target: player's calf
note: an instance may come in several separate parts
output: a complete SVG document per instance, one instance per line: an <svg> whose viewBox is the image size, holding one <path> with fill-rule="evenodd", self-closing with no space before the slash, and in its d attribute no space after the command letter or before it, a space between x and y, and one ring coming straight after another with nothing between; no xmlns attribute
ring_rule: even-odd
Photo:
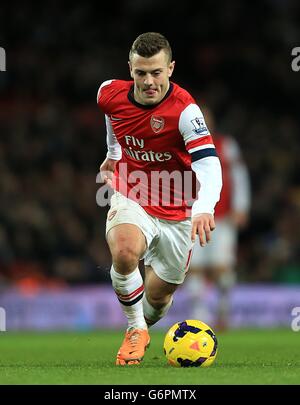
<svg viewBox="0 0 300 405"><path fill-rule="evenodd" d="M156 307L154 307L152 303L148 302L151 301L147 299L146 295L144 295L143 300L143 305L144 317L146 322L148 326L151 326L158 322L158 321L166 315L171 306L173 302L173 296L171 296L171 297L167 303L157 304L156 302Z"/></svg>

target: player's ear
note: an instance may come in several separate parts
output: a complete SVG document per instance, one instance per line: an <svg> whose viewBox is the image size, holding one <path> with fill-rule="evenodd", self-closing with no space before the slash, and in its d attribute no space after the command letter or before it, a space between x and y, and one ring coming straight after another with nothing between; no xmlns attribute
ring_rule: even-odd
<svg viewBox="0 0 300 405"><path fill-rule="evenodd" d="M171 77L173 73L175 66L175 61L171 61L173 62L170 62L168 69L168 77Z"/></svg>
<svg viewBox="0 0 300 405"><path fill-rule="evenodd" d="M133 75L131 63L132 62L128 61L128 64L131 78L133 78Z"/></svg>

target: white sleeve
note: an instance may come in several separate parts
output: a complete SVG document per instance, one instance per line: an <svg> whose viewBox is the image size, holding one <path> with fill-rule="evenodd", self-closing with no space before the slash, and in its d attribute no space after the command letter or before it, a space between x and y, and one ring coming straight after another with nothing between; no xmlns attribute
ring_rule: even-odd
<svg viewBox="0 0 300 405"><path fill-rule="evenodd" d="M120 160L122 156L122 150L120 145L118 142L113 130L109 117L105 114L105 118L107 133L107 147L108 151L107 154L107 158L115 160Z"/></svg>
<svg viewBox="0 0 300 405"><path fill-rule="evenodd" d="M104 86L111 84L114 80L115 79L110 79L112 80L107 80L102 83L99 88L97 94L97 102L98 104L101 95L101 91Z"/></svg>
<svg viewBox="0 0 300 405"><path fill-rule="evenodd" d="M183 137L186 146L191 142L204 137L211 134L210 133L206 125L204 117L198 105L191 103L182 111L179 120L179 130Z"/></svg>
<svg viewBox="0 0 300 405"><path fill-rule="evenodd" d="M220 194L222 187L222 174L221 165L218 157L214 156L209 156L193 162L191 166L196 175L197 179L200 184L200 189L198 193L198 199L194 203L192 207L192 216L202 213L207 213L214 214L214 208L216 204L220 198Z"/></svg>
<svg viewBox="0 0 300 405"><path fill-rule="evenodd" d="M247 213L250 208L251 193L250 178L247 168L242 158L241 152L237 142L232 137L228 137L226 144L226 149L227 157L230 163L230 169L232 181L232 207L234 211L243 212Z"/></svg>

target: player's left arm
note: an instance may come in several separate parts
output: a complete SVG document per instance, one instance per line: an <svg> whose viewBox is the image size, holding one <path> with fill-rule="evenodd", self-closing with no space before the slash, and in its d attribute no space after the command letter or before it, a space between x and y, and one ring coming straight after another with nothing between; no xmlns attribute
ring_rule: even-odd
<svg viewBox="0 0 300 405"><path fill-rule="evenodd" d="M232 196L231 207L232 205L231 219L237 227L241 228L247 225L250 210L251 192L251 187L249 171L243 158L240 147L234 138L230 136L226 137L225 152L227 154L227 158L230 164L230 168L232 183Z"/></svg>
<svg viewBox="0 0 300 405"><path fill-rule="evenodd" d="M210 133L207 127L202 113L198 105L192 103L182 112L179 121L179 130L183 137L187 151L190 153L192 162L191 167L195 173L200 185L200 189L198 193L198 198L194 203L192 207L192 228L191 239L194 242L198 233L201 247L211 240L211 231L215 230L214 212L214 208L219 199L222 186L222 176L221 165Z"/></svg>
<svg viewBox="0 0 300 405"><path fill-rule="evenodd" d="M191 238L194 243L197 233L199 236L201 246L205 246L206 242L209 242L211 238L211 232L215 229L214 212L214 208L219 199L222 186L222 180L221 167L219 159L217 156L207 156L203 158L197 158L192 164L192 169L195 173L200 185L200 189L198 193L198 198L194 203L192 207L192 229Z"/></svg>

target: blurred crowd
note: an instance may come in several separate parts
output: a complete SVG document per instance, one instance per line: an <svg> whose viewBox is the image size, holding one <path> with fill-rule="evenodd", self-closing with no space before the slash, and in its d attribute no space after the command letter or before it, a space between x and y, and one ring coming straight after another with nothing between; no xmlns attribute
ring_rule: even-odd
<svg viewBox="0 0 300 405"><path fill-rule="evenodd" d="M249 225L240 234L237 270L240 281L263 282L300 282L300 196L299 143L300 119L298 97L300 89L300 73L291 70L291 48L300 45L300 27L296 20L299 7L296 1L263 0L247 6L239 1L176 4L170 2L129 0L125 2L101 3L100 8L89 1L71 8L58 2L22 3L17 7L7 1L0 6L0 46L6 49L6 72L0 72L0 285L13 283L34 288L42 283L57 288L71 284L109 281L110 256L104 234L107 209L96 206L96 193L100 185L95 182L99 167L106 154L106 137L103 117L96 104L97 90L102 81L113 78L129 79L127 64L129 48L136 36L144 31L159 31L169 39L177 62L173 80L189 90L201 103L209 105L216 114L218 130L233 135L239 143L250 173L253 199Z"/></svg>

